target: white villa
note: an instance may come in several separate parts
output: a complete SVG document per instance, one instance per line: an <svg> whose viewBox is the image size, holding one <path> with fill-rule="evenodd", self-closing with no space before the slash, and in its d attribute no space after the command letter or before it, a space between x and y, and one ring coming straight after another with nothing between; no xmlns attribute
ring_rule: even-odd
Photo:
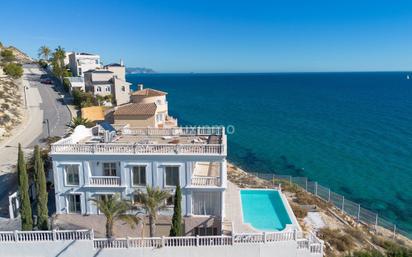
<svg viewBox="0 0 412 257"><path fill-rule="evenodd" d="M69 62L69 66L72 73L75 77L79 76L83 77L84 76L84 72L95 69L101 68L100 57L101 56L94 54L86 53L70 52L72 53L68 56Z"/></svg>
<svg viewBox="0 0 412 257"><path fill-rule="evenodd" d="M96 96L106 96L111 95L115 101L117 105L127 104L130 100L130 87L131 83L126 82L125 73L125 67L122 61L119 63L115 63L107 65L100 69L95 69L84 72L84 76L85 90L92 93Z"/></svg>
<svg viewBox="0 0 412 257"><path fill-rule="evenodd" d="M130 128L126 126L115 130L109 127L97 126L89 129L79 125L72 135L57 142L52 145L50 154L53 162L53 167L57 214L69 213L90 214L100 214L94 204L88 200L92 198L119 193L125 199L133 200L134 192L140 190L145 190L145 186L158 187L168 191L173 195L176 186L180 185L182 189L182 214L186 217L197 217L186 224L185 229L190 234L206 233L211 234L221 234L223 220L225 216L225 191L227 186L226 143L225 131L223 127L159 128ZM166 202L171 208L163 214L172 215L173 198L169 198ZM195 228L199 223L204 225L206 221L209 228L200 232Z"/></svg>
<svg viewBox="0 0 412 257"><path fill-rule="evenodd" d="M5 256L31 256L32 252L45 257L59 256L64 257L74 256L85 257L99 256L104 257L121 256L128 257L184 256L227 257L250 256L267 257L271 256L286 257L323 257L323 242L311 232L305 237L286 199L279 189L240 189L227 180L227 168L226 157L227 145L225 129L220 127L133 128L126 126L113 128L106 123L89 129L79 125L70 136L52 144L50 155L52 159L56 201L56 212L62 216L84 219L80 214L92 216L100 212L89 200L96 197L118 193L125 199L134 200L134 191L144 190L147 185L174 192L177 185L182 186L182 214L184 218L185 236L129 237L106 238L96 237L93 229L67 230L54 229L50 231L10 231L0 232L0 252ZM274 230L266 226L278 218L282 226ZM166 201L170 208L161 214L172 216L173 198ZM228 220L232 225L228 231L226 226Z"/></svg>

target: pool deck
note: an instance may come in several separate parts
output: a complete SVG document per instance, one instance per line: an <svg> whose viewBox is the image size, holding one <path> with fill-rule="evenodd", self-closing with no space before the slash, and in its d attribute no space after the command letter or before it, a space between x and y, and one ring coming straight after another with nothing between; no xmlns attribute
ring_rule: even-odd
<svg viewBox="0 0 412 257"><path fill-rule="evenodd" d="M225 203L226 219L233 222L233 233L256 233L261 231L256 230L248 224L245 224L241 221L243 220L242 215L241 203L240 194L240 188L233 183L228 180L228 185L225 196Z"/></svg>

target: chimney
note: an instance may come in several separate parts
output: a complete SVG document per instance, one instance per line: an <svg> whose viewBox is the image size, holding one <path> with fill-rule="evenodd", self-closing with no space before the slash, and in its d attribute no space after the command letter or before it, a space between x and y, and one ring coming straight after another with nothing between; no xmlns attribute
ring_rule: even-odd
<svg viewBox="0 0 412 257"><path fill-rule="evenodd" d="M139 90L143 90L143 84L139 84L137 85L138 89Z"/></svg>
<svg viewBox="0 0 412 257"><path fill-rule="evenodd" d="M123 60L121 58L120 60L120 65L123 66L124 66Z"/></svg>

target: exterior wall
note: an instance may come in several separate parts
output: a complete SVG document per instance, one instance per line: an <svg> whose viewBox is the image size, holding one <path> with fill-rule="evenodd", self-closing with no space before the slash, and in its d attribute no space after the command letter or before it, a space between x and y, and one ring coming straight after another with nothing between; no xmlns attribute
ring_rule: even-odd
<svg viewBox="0 0 412 257"><path fill-rule="evenodd" d="M136 187L132 185L132 167L138 165L146 166L146 184L153 187L158 187L170 191L173 195L175 187L165 185L165 166L179 166L179 183L182 188L182 214L187 216L192 214L192 203L191 195L194 190L203 190L190 187L193 170L193 164L197 161L212 161L225 163L225 159L221 157L191 156L135 156L117 155L114 157L109 155L105 156L75 155L59 155L52 157L56 197L56 213L67 213L67 196L71 194L80 194L82 214L97 214L95 207L90 203L89 199L97 194L101 194L120 193L123 198L131 199L132 195L135 190L145 190L145 186L141 187ZM89 184L90 176L103 176L103 162L116 162L117 176L120 177L121 184L114 186L93 186ZM64 165L73 164L79 165L79 186L70 186L66 184ZM215 190L221 192L226 188L224 183L222 187L218 187L206 190ZM226 180L226 173L224 170L222 180ZM223 215L223 206L220 206Z"/></svg>
<svg viewBox="0 0 412 257"><path fill-rule="evenodd" d="M69 56L74 52L66 52L65 55L64 61L64 65L69 65L70 64L70 60Z"/></svg>
<svg viewBox="0 0 412 257"><path fill-rule="evenodd" d="M127 82L116 77L115 73L111 72L104 73L94 72L87 72L84 74L85 80L85 87L87 91L91 91L94 95L98 95L103 96L112 95L114 100L115 100L117 105L121 105L130 102L130 83ZM99 81L109 81L107 84L97 83Z"/></svg>
<svg viewBox="0 0 412 257"><path fill-rule="evenodd" d="M212 227L217 229L217 235L221 235L222 234L221 227L221 220L220 218L208 217L191 217L189 218L184 218L184 230L185 236L195 236L195 229L196 227L201 229L204 228L208 228Z"/></svg>
<svg viewBox="0 0 412 257"><path fill-rule="evenodd" d="M125 75L126 75L125 68L124 66L107 66L106 69L113 72L116 77L124 81L126 80Z"/></svg>
<svg viewBox="0 0 412 257"><path fill-rule="evenodd" d="M114 118L114 123L117 124L128 124L132 127L155 127L156 125L155 116L131 116L115 115Z"/></svg>
<svg viewBox="0 0 412 257"><path fill-rule="evenodd" d="M96 95L104 96L111 95L112 93L112 85L110 84L100 84L96 85L93 85L92 90L93 94ZM100 88L100 92L99 90Z"/></svg>
<svg viewBox="0 0 412 257"><path fill-rule="evenodd" d="M94 81L107 81L111 79L112 79L112 78L114 74L112 73L104 73L94 72L89 73L91 74L91 80Z"/></svg>
<svg viewBox="0 0 412 257"><path fill-rule="evenodd" d="M73 76L84 76L84 72L91 70L96 69L101 67L100 60L100 56L96 55L81 55L78 53L73 53L69 55L69 66ZM79 68L81 68L81 74L79 74Z"/></svg>
<svg viewBox="0 0 412 257"><path fill-rule="evenodd" d="M116 78L114 78L113 89L114 96L116 101L116 105L120 105L131 102L130 101L130 83L127 82L123 80Z"/></svg>
<svg viewBox="0 0 412 257"><path fill-rule="evenodd" d="M99 249L93 248L93 240L65 240L67 241L19 242L4 242L0 243L0 256L20 256L43 257L70 257L74 256L81 257L92 257L96 256L103 257L111 257L116 256L129 257L161 257L165 256L178 257L217 257L236 257L243 256L266 257L322 257L320 253L316 254L302 249L297 249L297 241L292 241L269 243L255 243L239 244L223 246L202 246L166 247L154 248L150 247L140 248L123 248Z"/></svg>
<svg viewBox="0 0 412 257"><path fill-rule="evenodd" d="M158 96L148 97L136 95L132 95L131 97L131 101L134 103L157 103L158 101L165 102L166 102L166 96Z"/></svg>
<svg viewBox="0 0 412 257"><path fill-rule="evenodd" d="M85 91L85 83L83 82L70 82L70 90L72 91L74 89L78 89L82 91Z"/></svg>

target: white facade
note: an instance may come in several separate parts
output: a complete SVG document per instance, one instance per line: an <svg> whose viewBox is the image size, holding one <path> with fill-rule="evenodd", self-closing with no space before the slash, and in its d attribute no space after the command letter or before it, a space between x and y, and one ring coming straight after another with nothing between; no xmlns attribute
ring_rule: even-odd
<svg viewBox="0 0 412 257"><path fill-rule="evenodd" d="M68 51L65 52L64 64L65 66L70 64L70 58L69 56L74 52Z"/></svg>
<svg viewBox="0 0 412 257"><path fill-rule="evenodd" d="M64 79L67 79L69 82L70 92L72 92L74 90L79 90L84 92L85 90L85 82L83 77L68 77Z"/></svg>
<svg viewBox="0 0 412 257"><path fill-rule="evenodd" d="M91 70L97 69L101 68L100 56L98 55L86 53L80 53L74 52L69 55L69 65L73 76L79 76L83 77L84 72Z"/></svg>
<svg viewBox="0 0 412 257"><path fill-rule="evenodd" d="M130 100L130 85L132 84L125 81L125 67L119 64L111 64L104 67L100 69L91 70L84 72L85 85L86 91L91 92L96 96L106 96L111 95L115 101L117 105L127 104Z"/></svg>
<svg viewBox="0 0 412 257"><path fill-rule="evenodd" d="M146 186L156 187L168 191L173 195L177 184L182 187L182 215L187 216L210 216L224 218L224 195L227 184L226 157L226 136L223 128L175 128L171 129L141 128L123 128L116 133L106 131L99 127L88 129L79 125L70 137L60 140L52 145L51 156L53 161L53 165L56 199L56 213L65 213L98 214L98 210L89 200L100 195L119 193L123 198L133 200L133 196L136 191L145 191ZM169 198L170 210L164 214L172 214L173 201Z"/></svg>

